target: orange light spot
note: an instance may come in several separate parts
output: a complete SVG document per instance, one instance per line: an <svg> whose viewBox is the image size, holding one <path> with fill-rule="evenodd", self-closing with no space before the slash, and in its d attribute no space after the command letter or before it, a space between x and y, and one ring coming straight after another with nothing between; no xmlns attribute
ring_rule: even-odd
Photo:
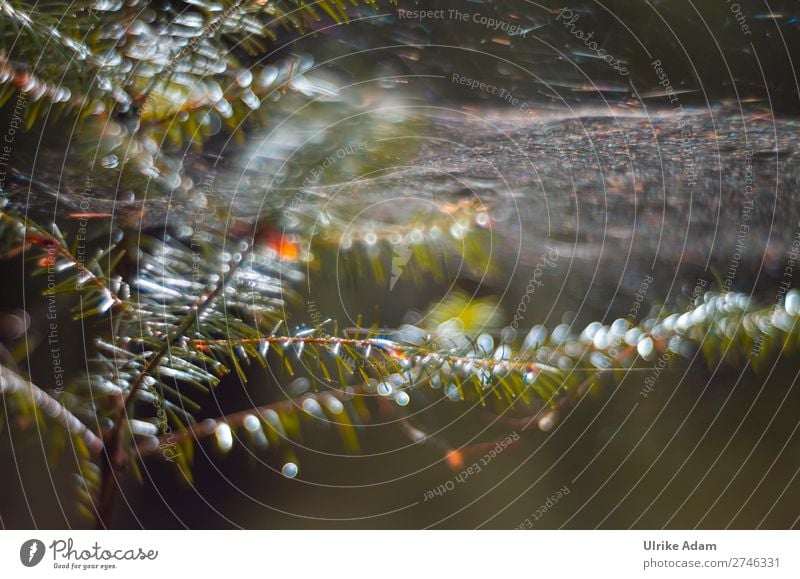
<svg viewBox="0 0 800 579"><path fill-rule="evenodd" d="M292 261L296 261L299 257L299 250L297 244L285 241L280 244L279 253L282 259Z"/></svg>
<svg viewBox="0 0 800 579"><path fill-rule="evenodd" d="M284 261L298 261L300 253L299 245L283 233L272 230L267 230L263 237L265 246L270 249L276 252L279 258Z"/></svg>
<svg viewBox="0 0 800 579"><path fill-rule="evenodd" d="M463 452L456 450L451 450L446 454L445 460L448 466L452 469L461 469L464 465Z"/></svg>

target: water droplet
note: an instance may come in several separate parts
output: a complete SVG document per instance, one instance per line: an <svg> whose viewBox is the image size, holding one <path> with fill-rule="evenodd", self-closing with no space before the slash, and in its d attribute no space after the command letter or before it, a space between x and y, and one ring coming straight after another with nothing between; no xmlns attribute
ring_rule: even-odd
<svg viewBox="0 0 800 579"><path fill-rule="evenodd" d="M691 312L690 316L691 320L690 319L691 323L696 325L704 323L706 320L709 312L709 308L707 304L703 303L695 308L695 310Z"/></svg>
<svg viewBox="0 0 800 579"><path fill-rule="evenodd" d="M675 324L676 330L680 332L684 332L690 328L691 324L691 313L687 312L679 316Z"/></svg>
<svg viewBox="0 0 800 579"><path fill-rule="evenodd" d="M298 467L294 462L289 462L284 464L281 470L284 477L291 478L295 478L298 473Z"/></svg>
<svg viewBox="0 0 800 579"><path fill-rule="evenodd" d="M568 341L564 346L564 351L567 356L574 357L578 357L585 348L579 342L575 341Z"/></svg>
<svg viewBox="0 0 800 579"><path fill-rule="evenodd" d="M308 413L314 415L319 415L321 412L321 408L318 402L313 398L310 397L303 400L302 405L303 409Z"/></svg>
<svg viewBox="0 0 800 579"><path fill-rule="evenodd" d="M654 344L652 338L648 337L645 337L639 341L637 345L637 351L640 356L646 360L651 357L654 349Z"/></svg>
<svg viewBox="0 0 800 579"><path fill-rule="evenodd" d="M497 348L497 349L494 353L494 359L500 361L506 361L510 360L512 352L510 346L503 344Z"/></svg>
<svg viewBox="0 0 800 579"><path fill-rule="evenodd" d="M271 65L267 65L261 69L258 80L258 85L262 88L266 88L270 86L274 83L278 76L278 71L276 67Z"/></svg>
<svg viewBox="0 0 800 579"><path fill-rule="evenodd" d="M662 325L664 329L668 332L672 332L675 328L677 322L680 316L681 315L676 313L669 316L663 320ZM732 294L727 294L730 295Z"/></svg>
<svg viewBox="0 0 800 579"><path fill-rule="evenodd" d="M377 388L377 392L382 396L388 396L393 392L393 387L389 383L385 382L381 382Z"/></svg>
<svg viewBox="0 0 800 579"><path fill-rule="evenodd" d="M500 337L501 341L505 344L509 344L513 343L517 336L517 331L511 326L505 326L500 333Z"/></svg>
<svg viewBox="0 0 800 579"><path fill-rule="evenodd" d="M599 350L604 350L608 348L611 343L611 339L607 330L607 328L603 327L598 330L594 336L593 340L594 347Z"/></svg>
<svg viewBox="0 0 800 579"><path fill-rule="evenodd" d="M399 388L406 382L406 378L401 374L397 373L393 373L387 378L387 382L389 382L394 388Z"/></svg>
<svg viewBox="0 0 800 579"><path fill-rule="evenodd" d="M633 328L627 331L625 337L625 343L630 346L636 345L641 337L642 333L638 328Z"/></svg>
<svg viewBox="0 0 800 579"><path fill-rule="evenodd" d="M580 339L586 342L591 342L598 331L602 328L602 324L596 321L591 323L585 328L581 334Z"/></svg>
<svg viewBox="0 0 800 579"><path fill-rule="evenodd" d="M251 414L245 417L243 424L245 429L250 432L257 432L260 428L260 423L257 417Z"/></svg>
<svg viewBox="0 0 800 579"><path fill-rule="evenodd" d="M249 361L245 348L241 345L237 345L234 347L234 351L237 357L241 362L246 363Z"/></svg>
<svg viewBox="0 0 800 579"><path fill-rule="evenodd" d="M592 365L598 368L606 368L611 365L611 359L607 356L599 352L592 352L590 356L590 361Z"/></svg>
<svg viewBox="0 0 800 579"><path fill-rule="evenodd" d="M224 97L215 103L214 107L221 117L227 119L233 117L233 109L229 102Z"/></svg>
<svg viewBox="0 0 800 579"><path fill-rule="evenodd" d="M137 435L144 436L156 436L158 433L158 426L149 422L140 420L132 419L129 423L132 432Z"/></svg>
<svg viewBox="0 0 800 579"><path fill-rule="evenodd" d="M104 168L111 169L118 167L119 163L119 158L115 155L111 154L106 156L102 158L101 163Z"/></svg>
<svg viewBox="0 0 800 579"><path fill-rule="evenodd" d="M249 86L252 82L253 78L252 71L245 69L238 74L236 80L237 84L241 87L245 88Z"/></svg>
<svg viewBox="0 0 800 579"><path fill-rule="evenodd" d="M229 451L233 445L233 439L231 430L228 424L221 423L216 426L214 434L218 445L221 450L225 452Z"/></svg>
<svg viewBox="0 0 800 579"><path fill-rule="evenodd" d="M800 312L800 292L797 290L792 290L787 293L784 306L787 314L791 316L797 316Z"/></svg>
<svg viewBox="0 0 800 579"><path fill-rule="evenodd" d="M343 412L344 407L341 401L331 396L326 401L326 405L329 411L333 414L337 415Z"/></svg>
<svg viewBox="0 0 800 579"><path fill-rule="evenodd" d="M311 386L311 381L306 377L300 377L290 383L287 388L287 392L294 397L298 396L308 391Z"/></svg>
<svg viewBox="0 0 800 579"><path fill-rule="evenodd" d="M558 368L565 371L571 369L574 365L574 364L571 358L567 356L559 356L557 363ZM597 354L596 352L592 354Z"/></svg>
<svg viewBox="0 0 800 579"><path fill-rule="evenodd" d="M409 404L410 400L409 396L406 392L402 391L397 394L397 395L395 400L397 404L401 406L405 406Z"/></svg>
<svg viewBox="0 0 800 579"><path fill-rule="evenodd" d="M556 344L559 344L567 339L569 335L570 327L566 324L560 324L554 329L551 335L551 341Z"/></svg>
<svg viewBox="0 0 800 579"><path fill-rule="evenodd" d="M450 400L455 401L460 400L460 395L458 390L456 386L450 383L445 390L446 395Z"/></svg>
<svg viewBox="0 0 800 579"><path fill-rule="evenodd" d="M555 426L556 416L551 412L549 412L538 421L538 426L542 432L549 432Z"/></svg>
<svg viewBox="0 0 800 579"><path fill-rule="evenodd" d="M465 235L466 229L462 224L456 223L450 227L450 235L455 239L460 239Z"/></svg>
<svg viewBox="0 0 800 579"><path fill-rule="evenodd" d="M611 325L610 332L615 335L623 336L630 326L630 323L625 319L620 318L615 320Z"/></svg>
<svg viewBox="0 0 800 579"><path fill-rule="evenodd" d="M485 333L478 336L476 340L476 347L479 354L485 355L489 355L492 351L494 347L494 340L492 336Z"/></svg>
<svg viewBox="0 0 800 579"><path fill-rule="evenodd" d="M535 325L530 331L523 342L522 349L524 351L535 349L543 345L547 336L546 328L542 325Z"/></svg>

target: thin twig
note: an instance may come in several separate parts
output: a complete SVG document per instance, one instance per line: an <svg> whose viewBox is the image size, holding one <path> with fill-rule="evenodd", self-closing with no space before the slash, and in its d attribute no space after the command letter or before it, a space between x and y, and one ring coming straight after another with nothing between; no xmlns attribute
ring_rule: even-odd
<svg viewBox="0 0 800 579"><path fill-rule="evenodd" d="M410 346L382 338L347 338L332 336L265 336L258 338L209 339L191 339L188 345L205 352L212 346L253 345L265 343L274 344L316 344L332 347L337 345L352 346L365 349L370 347L380 351L390 358L400 362L409 358L421 359L429 355L437 362L452 364L466 364L493 371L497 366L520 372L532 372L536 373L547 371L557 374L564 372L550 365L532 361L515 359L505 360L488 357L474 357L454 355L421 350L418 346ZM569 372L590 372L594 373L604 370L592 367L572 367ZM611 358L617 361L635 351L635 347L627 347L622 351ZM592 351L600 351L590 345L586 347ZM647 368L637 368L632 370L647 370Z"/></svg>
<svg viewBox="0 0 800 579"><path fill-rule="evenodd" d="M80 420L49 394L31 382L4 366L0 364L0 395L4 396L12 394L18 394L30 400L35 408L39 409L48 417L61 426L69 433L80 437L85 443L92 454L96 455L100 453L103 447L102 440Z"/></svg>

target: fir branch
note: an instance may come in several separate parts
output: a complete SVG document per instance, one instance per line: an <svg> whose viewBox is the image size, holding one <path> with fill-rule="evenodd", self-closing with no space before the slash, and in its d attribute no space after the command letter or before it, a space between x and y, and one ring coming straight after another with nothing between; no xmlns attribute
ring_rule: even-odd
<svg viewBox="0 0 800 579"><path fill-rule="evenodd" d="M223 274L218 282L203 296L192 305L184 318L177 327L165 341L162 347L148 361L146 365L139 373L131 385L126 396L124 406L120 413L127 412L137 392L141 388L146 377L152 375L153 371L160 363L174 345L185 336L187 331L195 324L202 315L214 302L226 288L230 280L235 274L241 264L252 249L252 245L249 245L239 260L233 260L227 273Z"/></svg>
<svg viewBox="0 0 800 579"><path fill-rule="evenodd" d="M259 0L223 0L217 11L189 1L155 5L145 0L111 4L81 3L70 7L70 18L63 18L53 8L30 14L6 0L0 0L0 18L11 24L0 38L0 49L5 51L0 64L0 86L14 87L1 95L8 99L15 90L29 93L37 104L44 99L84 116L135 118L140 121L137 138L163 143L165 137L177 146L196 139L197 131L209 126L210 118L235 131L250 114L260 109L262 100L292 79L284 70L273 79L259 77L260 65L251 70L252 56L268 52L264 42L278 38L273 28L282 25L300 32L306 28L307 15L318 21L317 5L339 25L349 18L343 6L323 0L313 3L282 1L266 3ZM35 121L40 105L25 110L30 125ZM294 70L294 61L290 59L289 71ZM376 8L371 0L363 2Z"/></svg>
<svg viewBox="0 0 800 579"><path fill-rule="evenodd" d="M23 93L32 93L35 100L46 98L55 103L67 103L74 106L79 104L70 92L58 85L41 79L37 75L15 66L5 54L0 54L0 85L3 85L3 91L0 95L0 102L6 102L14 92Z"/></svg>
<svg viewBox="0 0 800 579"><path fill-rule="evenodd" d="M80 420L75 416L61 403L36 385L4 366L0 364L0 393L3 397L10 396L18 396L23 402L28 403L49 419L63 428L70 434L80 437L93 454L101 452L103 445L102 440Z"/></svg>
<svg viewBox="0 0 800 579"><path fill-rule="evenodd" d="M146 363L133 380L114 421L114 426L108 435L102 466L102 484L98 510L98 523L105 525L112 515L115 495L119 484L118 478L125 469L125 452L123 444L124 431L132 413L132 403L147 378L152 375L164 357L168 355L175 344L184 337L187 331L196 324L202 315L214 302L224 290L252 249L252 244L247 246L238 260L232 260L229 269L209 291L192 305L186 315L173 332L169 332L161 347Z"/></svg>
<svg viewBox="0 0 800 579"><path fill-rule="evenodd" d="M70 269L74 270L78 280L76 287L82 286L86 282L90 282L100 293L105 304L100 310L101 314L111 307L128 307L125 303L96 273L91 270L70 251L61 235L51 233L41 226L24 216L0 209L0 220L20 225L22 229L20 235L22 243L19 247L19 251L24 252L32 246L42 247L47 255L47 250L51 250L60 258L66 260ZM8 251L4 257L11 257ZM46 265L54 266L54 263ZM113 246L109 249L113 250Z"/></svg>
<svg viewBox="0 0 800 579"><path fill-rule="evenodd" d="M487 333L471 337L450 327L437 335L408 325L393 333L397 338L381 337L347 338L324 334L322 328L303 329L292 335L190 341L191 347L223 356L238 346L244 354L254 355L278 344L272 351L292 350L299 356L319 360L319 349L326 350L336 365L345 366L353 376L359 370L369 390L403 405L410 403L407 392L421 389L436 390L451 400L486 402L490 394L504 406L522 405L535 408L537 399L549 410L543 415L533 416L541 430L551 430L560 414L588 391L601 377L632 372L649 372L655 368L647 363L670 364L679 358L692 359L700 349L710 365L725 359L751 359L755 368L800 338L800 293L792 289L783 302L768 308L754 308L743 294L709 292L683 312L645 319L637 327L622 318L607 326L596 321L577 333L567 326L559 326L549 335L541 325L533 328L523 341L514 346L502 342L498 347ZM377 376L379 383L367 375Z"/></svg>

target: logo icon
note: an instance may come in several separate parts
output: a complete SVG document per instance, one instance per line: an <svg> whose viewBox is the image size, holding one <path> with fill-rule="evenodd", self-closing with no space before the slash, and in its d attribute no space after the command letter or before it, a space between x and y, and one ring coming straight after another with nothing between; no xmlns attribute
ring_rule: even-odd
<svg viewBox="0 0 800 579"><path fill-rule="evenodd" d="M20 559L23 565L27 567L32 567L41 562L45 554L45 546L43 542L37 539L30 539L23 543L20 549Z"/></svg>
<svg viewBox="0 0 800 579"><path fill-rule="evenodd" d="M413 252L408 241L404 239L401 243L393 247L393 252L390 283L390 291L392 291L403 272L405 267L411 259Z"/></svg>

